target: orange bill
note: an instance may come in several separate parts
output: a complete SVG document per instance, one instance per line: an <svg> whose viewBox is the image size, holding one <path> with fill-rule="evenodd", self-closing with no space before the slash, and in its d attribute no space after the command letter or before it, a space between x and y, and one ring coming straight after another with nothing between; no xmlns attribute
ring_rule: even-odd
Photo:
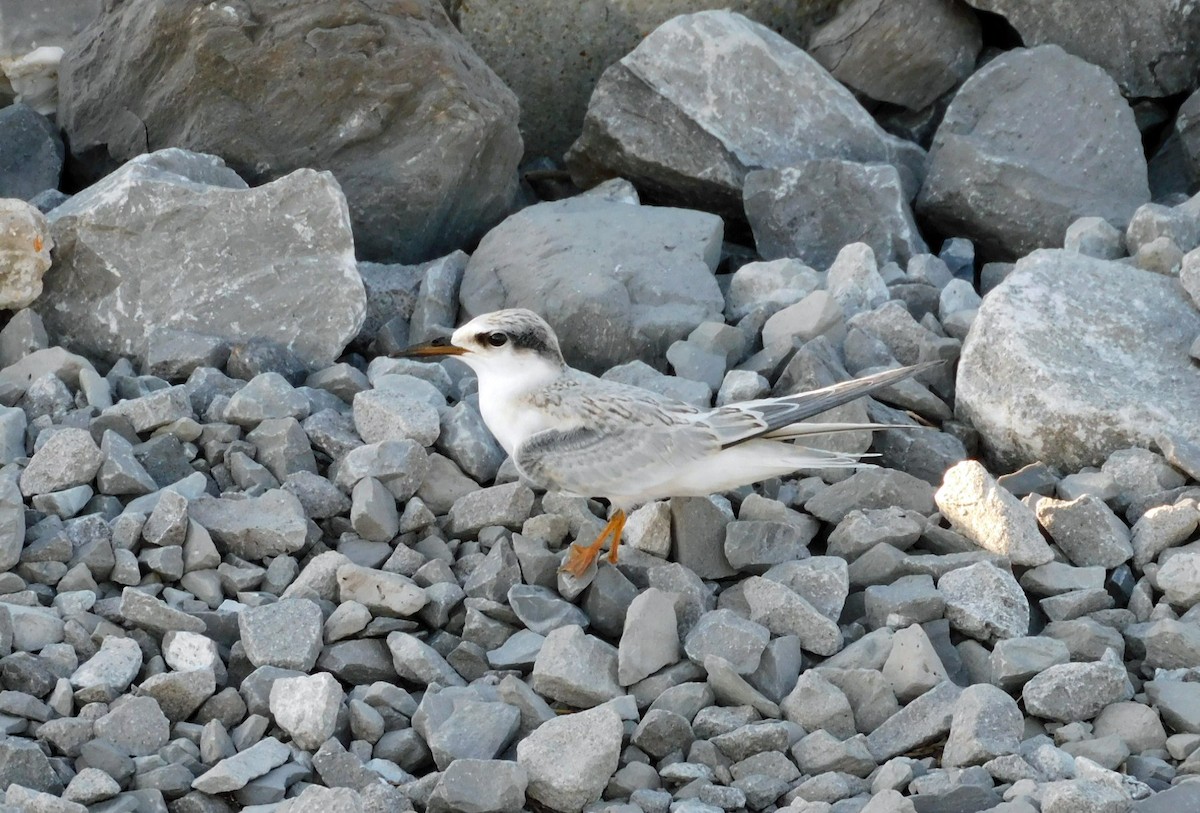
<svg viewBox="0 0 1200 813"><path fill-rule="evenodd" d="M449 343L447 338L439 338L430 342L411 346L395 354L399 357L411 358L417 357L456 356L464 354L468 351Z"/></svg>

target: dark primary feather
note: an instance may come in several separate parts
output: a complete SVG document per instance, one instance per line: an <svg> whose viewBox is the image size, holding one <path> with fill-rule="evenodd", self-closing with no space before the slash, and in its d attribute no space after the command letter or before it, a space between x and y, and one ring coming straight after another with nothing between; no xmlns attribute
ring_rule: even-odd
<svg viewBox="0 0 1200 813"><path fill-rule="evenodd" d="M772 432L830 410L944 363L935 361L885 371L779 399L766 399L748 402L714 410L712 423L719 423L724 417L730 425L740 422L745 425L745 433L723 440L722 449ZM730 412L728 416L720 415L724 411Z"/></svg>

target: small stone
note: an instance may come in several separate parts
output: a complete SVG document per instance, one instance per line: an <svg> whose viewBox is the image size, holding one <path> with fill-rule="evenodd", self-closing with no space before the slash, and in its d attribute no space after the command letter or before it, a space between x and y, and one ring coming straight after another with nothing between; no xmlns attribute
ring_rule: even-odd
<svg viewBox="0 0 1200 813"><path fill-rule="evenodd" d="M807 512L826 522L839 523L853 510L897 508L906 509L922 515L929 515L935 511L933 487L924 481L900 471L882 468L860 470L851 476L822 490L805 502L804 507Z"/></svg>
<svg viewBox="0 0 1200 813"><path fill-rule="evenodd" d="M1110 650L1100 661L1091 663L1070 663L1053 666L1026 682L1022 693L1027 711L1035 716L1066 722L1091 719L1106 706L1132 698L1132 688L1120 659Z"/></svg>
<svg viewBox="0 0 1200 813"><path fill-rule="evenodd" d="M192 615L168 606L165 602L131 587L127 587L121 592L120 613L125 621L147 630L161 634L171 630L202 632L206 627L205 623Z"/></svg>
<svg viewBox="0 0 1200 813"><path fill-rule="evenodd" d="M244 609L238 616L238 627L247 658L255 667L270 666L307 671L312 669L320 652L322 641L322 615L319 607L315 602L305 599L283 599L275 603Z"/></svg>
<svg viewBox="0 0 1200 813"><path fill-rule="evenodd" d="M1159 589L1163 591L1165 599L1171 604L1188 609L1200 601L1200 553L1189 551L1179 551L1165 559L1158 571L1157 582Z"/></svg>
<svg viewBox="0 0 1200 813"><path fill-rule="evenodd" d="M153 698L147 697L124 696L112 705L108 713L95 720L95 732L98 737L106 739L130 756L138 757L153 754L169 741L169 721Z"/></svg>
<svg viewBox="0 0 1200 813"><path fill-rule="evenodd" d="M750 621L764 625L773 635L794 635L798 637L803 648L819 655L832 655L842 648L842 634L836 623L820 613L810 603L786 586L770 579L758 577L751 577L743 583L744 594L750 610Z"/></svg>
<svg viewBox="0 0 1200 813"><path fill-rule="evenodd" d="M309 676L279 679L273 683L270 693L270 705L271 715L282 729L287 732L296 746L302 749L312 751L318 749L334 732L345 695L338 681L326 671Z"/></svg>
<svg viewBox="0 0 1200 813"><path fill-rule="evenodd" d="M276 372L264 372L256 375L230 398L225 408L223 419L247 428L256 426L264 420L288 417L303 421L309 415L309 400L293 387L283 376Z"/></svg>
<svg viewBox="0 0 1200 813"><path fill-rule="evenodd" d="M1039 522L1073 563L1082 567L1097 565L1110 570L1128 560L1133 554L1129 529L1104 502L1092 495L1085 495L1073 501L1060 501L1048 497L1038 500L1035 511Z"/></svg>
<svg viewBox="0 0 1200 813"><path fill-rule="evenodd" d="M660 759L668 754L677 751L686 753L695 738L691 726L687 720L674 712L662 709L654 709L646 712L631 736L630 743L645 752L655 759Z"/></svg>
<svg viewBox="0 0 1200 813"><path fill-rule="evenodd" d="M807 546L820 528L816 521L800 524L763 521L738 521L730 522L726 529L724 548L726 558L731 566L741 571L753 573L763 573L772 565L803 558L807 552Z"/></svg>
<svg viewBox="0 0 1200 813"><path fill-rule="evenodd" d="M554 630L571 625L584 626L588 624L587 615L577 607L564 599L551 589L534 585L514 584L507 592L507 601L518 618L528 629L541 635L547 635Z"/></svg>
<svg viewBox="0 0 1200 813"><path fill-rule="evenodd" d="M807 731L824 730L837 737L844 739L855 735L855 720L848 697L836 686L814 670L803 672L790 694L781 701L779 707L785 719L800 726Z"/></svg>
<svg viewBox="0 0 1200 813"><path fill-rule="evenodd" d="M246 560L257 561L300 550L307 540L308 526L301 502L291 493L276 488L257 497L237 500L202 497L189 501L189 517L209 532L218 545Z"/></svg>
<svg viewBox="0 0 1200 813"><path fill-rule="evenodd" d="M1071 653L1064 641L1044 636L1018 637L997 641L992 653L990 662L991 682L1006 691L1017 691L1032 677L1055 665L1068 663L1071 659Z"/></svg>
<svg viewBox="0 0 1200 813"><path fill-rule="evenodd" d="M71 684L76 690L77 698L83 702L95 701L108 702L114 700L127 689L142 667L143 659L141 649L133 639L111 636L104 639L98 652L73 672L70 678Z"/></svg>
<svg viewBox="0 0 1200 813"><path fill-rule="evenodd" d="M290 749L273 737L267 737L233 756L223 759L206 772L197 777L192 784L193 789L209 794L227 793L241 789L250 781L265 774L288 761L291 756Z"/></svg>
<svg viewBox="0 0 1200 813"><path fill-rule="evenodd" d="M911 702L868 735L868 746L873 756L880 762L942 737L949 732L953 715L962 689L951 682L945 681Z"/></svg>
<svg viewBox="0 0 1200 813"><path fill-rule="evenodd" d="M97 768L85 768L73 777L63 793L63 799L83 805L90 805L107 800L120 793L121 788L118 782Z"/></svg>
<svg viewBox="0 0 1200 813"><path fill-rule="evenodd" d="M427 644L408 633L394 632L387 636L387 646L391 653L396 671L401 677L426 685L436 682L444 686L463 686L466 682L446 661L439 653Z"/></svg>
<svg viewBox="0 0 1200 813"><path fill-rule="evenodd" d="M586 635L578 624L554 629L548 635L538 655L529 683L540 694L578 708L590 708L620 696L622 692L617 678L618 660L617 649L599 639Z"/></svg>
<svg viewBox="0 0 1200 813"><path fill-rule="evenodd" d="M1083 217L1076 220L1067 228L1064 240L1064 249L1100 259L1113 260L1125 256L1125 246L1124 235L1103 217Z"/></svg>
<svg viewBox="0 0 1200 813"><path fill-rule="evenodd" d="M517 764L526 770L528 777L527 796L550 808L565 813L579 813L589 804L599 799L610 778L618 767L623 729L619 716L608 705L559 717L544 723L517 745Z"/></svg>
<svg viewBox="0 0 1200 813"><path fill-rule="evenodd" d="M959 531L984 549L1007 556L1015 564L1033 566L1044 564L1053 558L1053 554L1038 530L1036 518L1030 510L1009 492L999 487L994 479L977 461L967 460L959 463L946 472L943 484L936 494L937 506Z"/></svg>
<svg viewBox="0 0 1200 813"><path fill-rule="evenodd" d="M513 482L471 492L457 499L449 511L450 525L449 530L452 534L470 537L486 526L503 526L517 531L528 516L533 504L534 493L523 483Z"/></svg>
<svg viewBox="0 0 1200 813"><path fill-rule="evenodd" d="M50 434L47 441L39 447L20 476L21 491L26 496L33 496L89 483L95 475L103 461L103 455L86 429L62 428Z"/></svg>
<svg viewBox="0 0 1200 813"><path fill-rule="evenodd" d="M356 533L368 541L389 542L399 532L399 517L394 496L378 479L368 477L361 480L355 485L352 494L351 523Z"/></svg>
<svg viewBox="0 0 1200 813"><path fill-rule="evenodd" d="M508 760L457 759L440 774L427 805L428 813L519 813L524 808L528 776L524 766Z"/></svg>
<svg viewBox="0 0 1200 813"><path fill-rule="evenodd" d="M988 684L977 684L965 688L959 697L951 722L950 732L943 755L943 763L947 768L982 764L996 757L1017 752L1024 732L1024 718L1016 702L1007 692Z"/></svg>
<svg viewBox="0 0 1200 813"><path fill-rule="evenodd" d="M400 574L365 567L351 563L344 563L337 568L336 573L339 601L355 601L363 605L374 615L389 617L408 617L419 611L428 601L427 594L408 578Z"/></svg>
<svg viewBox="0 0 1200 813"><path fill-rule="evenodd" d="M687 655L694 663L703 664L706 655L716 654L728 660L739 674L750 674L758 667L760 659L770 637L770 631L760 624L747 620L726 609L719 609L704 613L685 639L684 648Z"/></svg>
<svg viewBox="0 0 1200 813"><path fill-rule="evenodd" d="M374 389L361 392L354 396L352 404L355 428L366 443L374 443L390 440L412 439L424 447L432 446L440 435L440 422L437 410L427 402L387 389Z"/></svg>
<svg viewBox="0 0 1200 813"><path fill-rule="evenodd" d="M630 604L626 616L618 650L618 682L623 686L629 686L661 669L678 661L680 656L680 644L673 598L660 590L651 587L636 596Z"/></svg>
<svg viewBox="0 0 1200 813"><path fill-rule="evenodd" d="M949 571L938 580L938 588L946 603L946 617L954 628L970 636L986 642L1027 635L1030 621L1028 600L1011 573L989 562L980 562L969 566Z"/></svg>
<svg viewBox="0 0 1200 813"><path fill-rule="evenodd" d="M902 703L912 700L929 690L947 678L946 669L924 629L918 625L914 624L895 632L892 648L882 668L882 674L888 680L897 699Z"/></svg>

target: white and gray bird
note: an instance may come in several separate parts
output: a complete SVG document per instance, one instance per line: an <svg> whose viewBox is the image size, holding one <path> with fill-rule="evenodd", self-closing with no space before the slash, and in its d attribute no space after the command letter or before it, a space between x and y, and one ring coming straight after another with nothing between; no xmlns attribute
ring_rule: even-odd
<svg viewBox="0 0 1200 813"><path fill-rule="evenodd" d="M401 355L409 357L455 356L477 373L480 411L487 426L514 462L520 474L535 486L583 497L607 499L613 509L608 524L591 546L574 545L562 569L580 577L611 539L609 560L615 563L627 512L647 502L671 497L705 496L807 468L848 467L861 465L857 457L798 445L791 441L818 435L878 428L877 424L805 423L801 421L909 377L933 365L924 364L890 370L811 391L702 409L637 387L601 379L566 365L555 332L539 315L527 309L507 309L480 315L454 331L450 338L408 348Z"/></svg>

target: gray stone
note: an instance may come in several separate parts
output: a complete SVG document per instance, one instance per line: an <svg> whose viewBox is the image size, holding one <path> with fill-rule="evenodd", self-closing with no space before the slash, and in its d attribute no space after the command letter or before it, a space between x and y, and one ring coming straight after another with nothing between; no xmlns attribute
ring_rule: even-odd
<svg viewBox="0 0 1200 813"><path fill-rule="evenodd" d="M897 699L902 703L911 701L947 678L947 670L924 629L915 623L905 628L896 631L891 650L882 668L882 674L888 681Z"/></svg>
<svg viewBox="0 0 1200 813"><path fill-rule="evenodd" d="M353 487L350 517L352 526L358 535L369 541L380 542L389 542L399 532L399 517L394 496L378 479L368 477L361 480Z"/></svg>
<svg viewBox="0 0 1200 813"><path fill-rule="evenodd" d="M317 367L331 362L355 333L363 317L365 297L354 263L345 202L336 182L327 174L304 170L252 190L217 158L179 150L166 150L136 158L53 211L52 231L61 247L59 271L37 304L52 337L105 359L140 355L150 334L161 327L198 331L233 340L263 336L280 342ZM305 234L288 244L297 252L287 261L262 234ZM225 235L220 249L211 244L213 234ZM174 306L181 300L191 303L185 314ZM311 307L316 290L321 290L320 307ZM312 267L315 256L322 275L318 282ZM170 241L154 241L153 235L170 233ZM287 204L297 200L307 201L300 211ZM93 287L96 278L107 280L102 288ZM131 210L129 200L141 201ZM243 303L254 303L243 313Z"/></svg>
<svg viewBox="0 0 1200 813"><path fill-rule="evenodd" d="M1014 564L1034 566L1048 563L1054 555L1041 536L1034 513L1009 492L998 486L995 480L978 461L966 460L946 472L942 487L934 494L939 510L963 534L984 549L1007 556Z"/></svg>
<svg viewBox="0 0 1200 813"><path fill-rule="evenodd" d="M880 762L946 735L949 731L962 689L949 681L945 681L914 700L873 731L868 734L868 747L872 755Z"/></svg>
<svg viewBox="0 0 1200 813"><path fill-rule="evenodd" d="M820 280L816 272L795 259L780 259L772 261L747 263L732 274L726 296L726 313L731 320L740 320L758 308L763 307L777 310L796 303L818 288Z"/></svg>
<svg viewBox="0 0 1200 813"><path fill-rule="evenodd" d="M170 606L161 600L132 587L125 587L121 594L119 608L121 618L125 622L159 634L172 630L194 632L203 632L207 627L202 620L188 613Z"/></svg>
<svg viewBox="0 0 1200 813"><path fill-rule="evenodd" d="M173 671L154 675L141 682L138 692L156 700L164 716L173 724L186 721L216 692L216 678L212 670L203 669L180 672Z"/></svg>
<svg viewBox="0 0 1200 813"><path fill-rule="evenodd" d="M770 29L728 11L709 11L679 16L659 27L602 76L590 101L581 136L566 157L574 179L585 188L609 177L621 177L666 196L670 202L703 207L737 218L741 215L741 187L749 169L781 168L809 160L830 158L891 164L915 182L920 151L883 132L851 95L808 55ZM718 48L723 58L712 58Z"/></svg>
<svg viewBox="0 0 1200 813"><path fill-rule="evenodd" d="M477 409L466 402L461 402L442 414L440 431L436 448L456 463L465 473L481 484L494 480L506 454L489 431Z"/></svg>
<svg viewBox="0 0 1200 813"><path fill-rule="evenodd" d="M94 699L103 702L114 700L127 689L142 667L143 659L141 649L133 639L111 636L104 639L98 652L75 670L69 678L78 698Z"/></svg>
<svg viewBox="0 0 1200 813"><path fill-rule="evenodd" d="M971 6L1004 16L1027 46L1053 43L1103 69L1114 78L1128 97L1162 97L1188 90L1198 64L1189 47L1197 35L1197 19L1189 11L1167 2L1155 2L1136 9L1121 7L1105 20L1099 20L1093 15L1094 7L1079 0L1059 0L1049 3L1026 3L1019 0L971 0Z"/></svg>
<svg viewBox="0 0 1200 813"><path fill-rule="evenodd" d="M1050 782L1041 788L1041 810L1046 813L1124 813L1130 809L1130 797L1126 791L1099 781L1083 779L1075 779Z"/></svg>
<svg viewBox="0 0 1200 813"><path fill-rule="evenodd" d="M725 556L724 547L727 526L732 518L721 511L711 499L697 497L672 498L669 502L676 560L702 578L716 579L730 576L736 573Z"/></svg>
<svg viewBox="0 0 1200 813"><path fill-rule="evenodd" d="M1130 699L1133 693L1125 668L1116 654L1109 651L1100 661L1091 663L1069 663L1052 666L1031 679L1025 684L1022 694L1027 712L1036 716L1063 722L1089 720L1110 704Z"/></svg>
<svg viewBox="0 0 1200 813"><path fill-rule="evenodd" d="M25 509L23 498L15 478L7 477L0 477L0 572L8 572L19 562L25 541L26 530Z"/></svg>
<svg viewBox="0 0 1200 813"><path fill-rule="evenodd" d="M622 692L618 679L618 650L597 638L585 634L579 625L571 625L553 630L548 634L538 655L529 683L539 694L579 708L592 708L620 696Z"/></svg>
<svg viewBox="0 0 1200 813"><path fill-rule="evenodd" d="M95 475L104 458L87 429L63 428L53 432L37 450L20 476L21 492L27 496L33 496L89 483Z"/></svg>
<svg viewBox="0 0 1200 813"><path fill-rule="evenodd" d="M322 641L322 617L319 606L315 602L305 599L281 599L275 603L244 609L238 615L238 625L241 641L248 659L256 668L267 665L303 671L311 670L320 652Z"/></svg>
<svg viewBox="0 0 1200 813"><path fill-rule="evenodd" d="M196 778L192 784L193 788L204 793L215 794L239 790L252 780L287 762L292 757L288 747L273 737L267 737L233 756L223 759L207 771Z"/></svg>
<svg viewBox="0 0 1200 813"><path fill-rule="evenodd" d="M1071 659L1071 653L1066 643L1061 640L1043 635L1039 636L1019 637L997 641L990 659L991 682L1005 691L1017 691L1032 677L1055 665L1068 663Z"/></svg>
<svg viewBox="0 0 1200 813"><path fill-rule="evenodd" d="M1183 299L1176 283L1161 276L1068 252L1043 250L1021 260L1011 276L987 297L964 347L958 373L957 410L979 430L989 453L1008 467L1038 460L1067 471L1102 463L1113 451L1148 444L1165 432L1194 442L1200 435L1185 406L1200 397L1200 385L1193 386L1186 349L1200 330L1200 314ZM1134 370L1148 381L1176 380L1178 384L1158 390L1135 383ZM1086 374L1080 366L1078 349L1088 348L1089 365ZM1079 431L1058 431L1068 424ZM1149 322L1159 326L1147 333ZM1053 425L1045 417L1056 415Z"/></svg>
<svg viewBox="0 0 1200 813"><path fill-rule="evenodd" d="M406 501L423 485L431 471L431 464L443 458L428 455L417 441L406 440L385 440L378 443L359 445L347 453L338 463L336 473L331 475L339 487L348 493L360 479L370 477L379 480L393 495L398 502ZM444 478L433 472L434 484L447 485ZM426 498L425 502L435 509L442 507L442 501L432 502ZM435 510L436 514L446 511Z"/></svg>
<svg viewBox="0 0 1200 813"><path fill-rule="evenodd" d="M203 497L189 501L189 517L210 533L216 543L224 549L247 560L255 561L300 550L304 546L308 532L305 514L299 500L291 493L281 490L271 490L258 497L237 500L225 498Z"/></svg>
<svg viewBox="0 0 1200 813"><path fill-rule="evenodd" d="M1176 606L1190 608L1200 601L1200 553L1193 551L1180 551L1164 558L1157 575L1157 586L1163 592L1165 600Z"/></svg>
<svg viewBox="0 0 1200 813"><path fill-rule="evenodd" d="M478 490L464 495L455 501L449 512L450 523L449 530L454 535L473 536L486 526L503 526L514 530L519 529L528 516L533 504L534 495L530 488L519 481Z"/></svg>
<svg viewBox="0 0 1200 813"><path fill-rule="evenodd" d="M979 563L949 571L938 580L938 588L946 603L946 617L954 628L967 635L986 642L1027 635L1029 630L1030 616L1028 600L1011 573L989 562Z"/></svg>
<svg viewBox="0 0 1200 813"><path fill-rule="evenodd" d="M626 615L618 649L618 682L623 686L629 686L661 669L678 661L680 656L680 645L673 596L651 586L636 596L630 603Z"/></svg>
<svg viewBox="0 0 1200 813"><path fill-rule="evenodd" d="M270 691L270 711L275 721L290 737L297 747L311 751L318 749L333 734L344 699L344 692L336 679L328 673L322 672L309 676L281 679L274 682Z"/></svg>
<svg viewBox="0 0 1200 813"><path fill-rule="evenodd" d="M807 47L808 52L845 85L870 98L916 110L925 108L968 76L975 67L975 59L982 45L979 21L964 8L941 0L908 0L898 3L880 3L875 0L860 0L841 7L836 16L816 31Z"/></svg>
<svg viewBox="0 0 1200 813"><path fill-rule="evenodd" d="M352 402L355 429L366 443L376 443L387 441L413 440L425 447L431 446L437 440L440 430L437 410L430 404L397 391L382 389L371 389L356 394Z"/></svg>
<svg viewBox="0 0 1200 813"><path fill-rule="evenodd" d="M435 682L445 686L462 686L466 683L435 649L412 635L402 632L393 632L387 636L387 644L392 656L395 669L401 677L427 685Z"/></svg>
<svg viewBox="0 0 1200 813"><path fill-rule="evenodd" d="M867 624L873 628L888 626L898 627L910 624L928 622L942 617L945 605L944 598L935 588L932 577L926 574L901 577L889 585L871 585L866 588L864 598Z"/></svg>
<svg viewBox="0 0 1200 813"><path fill-rule="evenodd" d="M885 543L899 550L908 550L920 537L923 527L923 517L898 508L853 510L842 519L830 534L827 547L828 553L851 560L881 543Z"/></svg>
<svg viewBox="0 0 1200 813"><path fill-rule="evenodd" d="M739 674L750 674L757 668L763 651L770 637L770 631L760 624L747 620L726 609L720 609L704 613L688 634L684 642L684 649L687 655L694 663L703 664L707 655L716 654L728 660Z"/></svg>
<svg viewBox="0 0 1200 813"><path fill-rule="evenodd" d="M1122 227L1138 206L1150 200L1146 164L1133 115L1112 79L1100 69L1052 44L1006 52L974 73L954 97L937 132L930 152L929 174L917 201L917 212L946 233L968 235L983 252L1004 260L1021 256L1037 248L1060 245L1067 227L1082 215L1098 215ZM1042 85L1046 76L1067 77L1082 95L1067 97L1055 90L1062 85ZM977 193L986 186L988 195Z"/></svg>
<svg viewBox="0 0 1200 813"><path fill-rule="evenodd" d="M457 759L440 774L427 806L429 813L519 813L524 807L528 776L524 767L514 762L503 760Z"/></svg>
<svg viewBox="0 0 1200 813"><path fill-rule="evenodd" d="M844 739L855 735L855 718L849 701L840 688L815 671L810 670L802 673L792 691L780 702L779 709L785 719L800 726L807 731L824 730L837 737Z"/></svg>
<svg viewBox="0 0 1200 813"><path fill-rule="evenodd" d="M0 110L0 138L5 144L5 151L0 160L0 198L30 200L44 190L57 188L62 170L65 150L58 128L46 117L25 103L17 103Z"/></svg>
<svg viewBox="0 0 1200 813"><path fill-rule="evenodd" d="M712 400L712 391L705 383L662 373L640 360L634 360L606 370L602 375L602 379L640 387L670 398L674 398L701 408L709 408Z"/></svg>
<svg viewBox="0 0 1200 813"><path fill-rule="evenodd" d="M688 335L700 323L718 318L725 305L713 274L720 256L721 220L708 214L680 209L641 207L583 197L529 206L489 232L471 258L462 283L461 298L464 319L509 306L535 309L557 331L567 363L597 374L613 365L634 359L658 364L671 343ZM529 255L549 258L535 270L526 262Z"/></svg>
<svg viewBox="0 0 1200 813"><path fill-rule="evenodd" d="M832 655L842 648L842 634L836 623L823 615L806 600L783 584L766 578L751 577L742 583L750 613L750 621L764 625L774 636L793 635L798 637L803 648L819 655Z"/></svg>
<svg viewBox="0 0 1200 813"><path fill-rule="evenodd" d="M1046 529L1059 547L1074 564L1083 567L1094 565L1112 569L1133 556L1129 529L1104 502L1091 495L1086 495L1076 500L1067 502L1046 498L1037 501L1036 512L1039 523Z"/></svg>
<svg viewBox="0 0 1200 813"><path fill-rule="evenodd" d="M959 697L951 722L950 732L943 755L943 763L947 768L982 764L996 757L1017 752L1024 732L1024 718L1014 699L1003 690L986 684L977 684L965 688Z"/></svg>
<svg viewBox="0 0 1200 813"><path fill-rule="evenodd" d="M421 281L409 326L409 340L415 343L424 342L451 333L456 324L460 288L468 257L462 250L456 250L450 254L428 263Z"/></svg>
<svg viewBox="0 0 1200 813"><path fill-rule="evenodd" d="M109 711L95 721L95 736L108 740L129 756L139 757L154 754L169 741L169 722L154 699L149 697L124 696L109 707Z"/></svg>
<svg viewBox="0 0 1200 813"><path fill-rule="evenodd" d="M309 414L309 400L298 391L278 372L264 372L253 376L248 383L232 395L224 411L224 419L244 427L256 426L265 420L291 417L302 420Z"/></svg>
<svg viewBox="0 0 1200 813"><path fill-rule="evenodd" d="M219 15L190 23L189 13L145 17L138 8L101 18L79 36L64 64L59 117L82 168L94 177L146 150L170 146L212 150L226 156L256 184L276 179L303 166L331 171L346 196L339 218L344 227L353 224L356 246L367 260L417 262L471 242L508 210L516 186L515 170L521 153L515 97L459 35L439 4L427 1L396 14L364 8L356 10L316 48L305 36L321 26L328 8L280 9L267 4L248 7L235 19ZM217 88L221 83L217 66L180 70L201 57L207 42L194 25L243 24L250 19L265 25L259 47L227 45L226 55L262 81L245 87L245 104L229 109ZM146 57L164 72L129 71L118 67L133 55L121 49L93 49L92 43L104 40L118 30L145 42L154 42ZM161 103L145 90L166 75L177 76L167 94L189 99L185 106ZM322 64L347 79L314 85L303 75ZM295 123L288 118L296 109L329 110L329 115ZM403 110L426 112L393 120L382 114L372 120L363 111ZM111 113L108 104L118 104L138 121L136 125ZM357 63L364 46L376 57L375 67ZM458 110L454 123L442 122L439 111ZM242 135L257 125L260 138L246 140ZM368 44L358 37L365 30L378 31ZM353 255L348 242L343 258L353 270ZM437 170L416 172L415 166L432 162ZM376 158L390 156L380 167Z"/></svg>
<svg viewBox="0 0 1200 813"><path fill-rule="evenodd" d="M149 393L138 397L120 401L107 409L104 414L126 417L137 433L144 433L181 419L194 417L188 389L181 384Z"/></svg>
<svg viewBox="0 0 1200 813"><path fill-rule="evenodd" d="M742 572L763 573L773 565L804 558L807 553L807 546L819 530L819 523L811 520L806 522L794 523L737 520L726 525L724 547L725 557L731 566Z"/></svg>
<svg viewBox="0 0 1200 813"><path fill-rule="evenodd" d="M521 566L514 548L514 543L506 539L502 539L493 545L483 562L476 566L462 584L467 596L501 602L507 600L511 601L512 589L521 583Z"/></svg>
<svg viewBox="0 0 1200 813"><path fill-rule="evenodd" d="M282 485L282 489L295 495L300 502L306 515L313 519L324 519L348 512L351 506L351 502L342 491L327 479L309 471L298 471L289 475Z"/></svg>
<svg viewBox="0 0 1200 813"><path fill-rule="evenodd" d="M751 171L746 175L743 193L746 216L753 230L758 253L765 259L794 258L819 269L831 265L843 246L859 241L871 247L880 262L898 261L905 264L910 257L928 250L915 224L900 174L893 165L826 158L779 168Z"/></svg>
<svg viewBox="0 0 1200 813"><path fill-rule="evenodd" d="M1125 257L1124 234L1102 217L1089 216L1077 219L1067 228L1063 246L1066 250L1073 251L1092 257L1109 260Z"/></svg>
<svg viewBox="0 0 1200 813"><path fill-rule="evenodd" d="M317 467L308 437L296 418L265 419L246 435L246 440L254 445L257 451L256 461L265 467L281 482L294 473L302 471L316 473Z"/></svg>
<svg viewBox="0 0 1200 813"><path fill-rule="evenodd" d="M6 785L11 786L15 785L38 791L57 794L62 792L63 786L47 757L35 741L19 737L5 735L0 741L0 772Z"/></svg>
<svg viewBox="0 0 1200 813"><path fill-rule="evenodd" d="M918 514L928 515L934 513L934 488L929 484L903 472L887 469L862 469L847 478L820 491L805 502L804 507L807 512L826 522L839 523L853 510L882 509L896 507L913 511Z"/></svg>
<svg viewBox="0 0 1200 813"><path fill-rule="evenodd" d="M427 602L427 596L412 580L401 574L370 568L347 562L337 567L336 574L338 597L341 602L355 601L363 605L375 616L392 617L409 617L423 608Z"/></svg>
<svg viewBox="0 0 1200 813"><path fill-rule="evenodd" d="M577 713L558 717L543 724L517 745L517 763L526 770L528 777L527 796L553 809L567 813L580 813L585 806L599 799L610 778L618 768L623 728L618 714L608 705Z"/></svg>
<svg viewBox="0 0 1200 813"><path fill-rule="evenodd" d="M589 623L587 615L573 604L565 600L552 589L541 586L515 583L505 593L506 599L516 617L530 630L541 635L547 635L552 631L559 628L573 625L584 627Z"/></svg>

